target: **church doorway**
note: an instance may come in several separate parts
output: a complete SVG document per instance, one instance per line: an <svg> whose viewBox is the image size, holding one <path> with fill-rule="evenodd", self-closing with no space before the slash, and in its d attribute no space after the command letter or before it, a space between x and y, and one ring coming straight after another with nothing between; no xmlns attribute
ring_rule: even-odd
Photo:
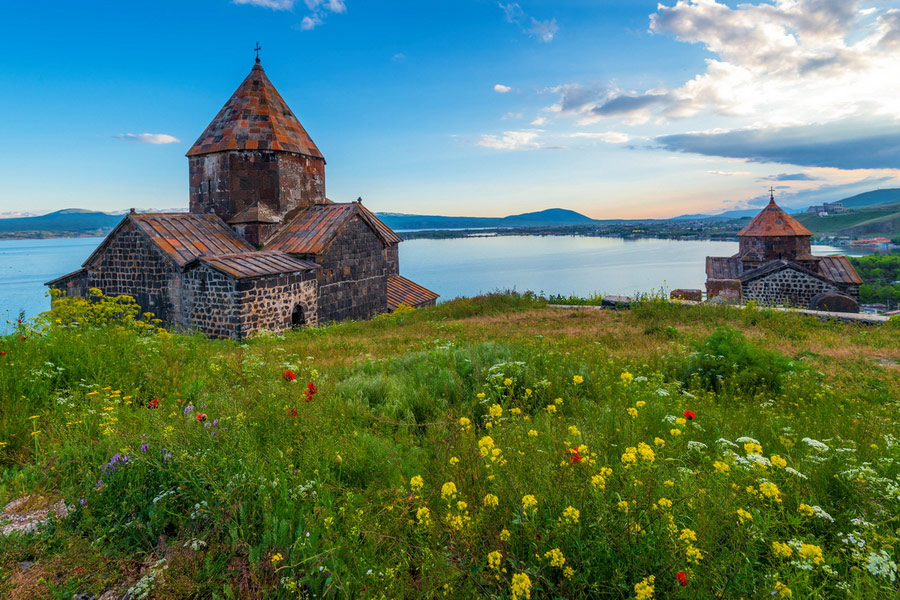
<svg viewBox="0 0 900 600"><path fill-rule="evenodd" d="M292 312L291 319L291 326L294 328L303 327L306 323L304 311L302 304L298 304L294 308Z"/></svg>

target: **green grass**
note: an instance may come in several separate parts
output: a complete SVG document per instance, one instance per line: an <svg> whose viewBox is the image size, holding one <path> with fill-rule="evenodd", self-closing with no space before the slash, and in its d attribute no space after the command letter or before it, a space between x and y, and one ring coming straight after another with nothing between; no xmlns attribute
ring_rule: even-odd
<svg viewBox="0 0 900 600"><path fill-rule="evenodd" d="M31 493L72 505L72 515L31 534L0 538L0 597L69 599L74 594L145 589L147 598L524 598L527 577L531 598L634 598L652 586L654 598L761 598L789 587L794 598L895 598L900 507L900 400L900 330L896 323L875 327L823 322L797 315L722 306L689 307L658 301L638 302L631 311L560 310L531 295L493 295L385 317L234 342L147 332L146 328L65 326L19 331L0 340L0 503ZM791 557L777 555L774 542L790 547ZM309 402L304 393L311 380L319 390ZM534 496L536 507L523 508L524 496ZM282 378L285 369L298 375L293 383Z"/></svg>
<svg viewBox="0 0 900 600"><path fill-rule="evenodd" d="M862 209L847 213L837 213L822 217L814 214L800 214L794 216L814 234L826 234L851 235L856 231L865 231L874 234L881 232L888 234L896 230L896 226L900 218L900 205L889 205L872 208Z"/></svg>

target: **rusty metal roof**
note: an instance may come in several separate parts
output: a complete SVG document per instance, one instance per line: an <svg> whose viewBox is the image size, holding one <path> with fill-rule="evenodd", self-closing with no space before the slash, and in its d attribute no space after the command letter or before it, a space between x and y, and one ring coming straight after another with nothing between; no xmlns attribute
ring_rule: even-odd
<svg viewBox="0 0 900 600"><path fill-rule="evenodd" d="M368 224L385 245L390 245L403 240L357 202L318 204L304 209L285 227L266 243L266 249L279 250L293 254L317 254L323 252L347 222L357 215Z"/></svg>
<svg viewBox="0 0 900 600"><path fill-rule="evenodd" d="M187 153L187 157L232 150L272 150L296 153L325 160L323 156L309 135L268 78L258 62Z"/></svg>
<svg viewBox="0 0 900 600"><path fill-rule="evenodd" d="M282 252L272 251L256 251L236 254L209 256L200 257L197 261L208 265L212 268L237 279L241 279L300 272L317 269L317 264L308 261L300 260Z"/></svg>
<svg viewBox="0 0 900 600"><path fill-rule="evenodd" d="M262 223L280 223L282 219L268 206L256 202L251 206L233 217L228 222L229 224Z"/></svg>
<svg viewBox="0 0 900 600"><path fill-rule="evenodd" d="M706 257L706 274L709 279L737 279L740 275L740 259L735 257Z"/></svg>
<svg viewBox="0 0 900 600"><path fill-rule="evenodd" d="M772 198L769 204L739 232L738 236L752 237L765 236L812 236L811 232L796 220L781 209Z"/></svg>
<svg viewBox="0 0 900 600"><path fill-rule="evenodd" d="M820 269L823 275L835 282L846 284L860 285L864 283L849 260L846 256L829 256L820 258Z"/></svg>
<svg viewBox="0 0 900 600"><path fill-rule="evenodd" d="M423 306L434 302L439 296L439 295L399 275L390 275L387 280L387 300L388 308L393 311L401 304L413 307Z"/></svg>
<svg viewBox="0 0 900 600"><path fill-rule="evenodd" d="M204 255L232 254L256 250L252 246L232 231L216 214L168 213L128 214L128 218L139 229L148 235L151 241L182 268L187 262Z"/></svg>

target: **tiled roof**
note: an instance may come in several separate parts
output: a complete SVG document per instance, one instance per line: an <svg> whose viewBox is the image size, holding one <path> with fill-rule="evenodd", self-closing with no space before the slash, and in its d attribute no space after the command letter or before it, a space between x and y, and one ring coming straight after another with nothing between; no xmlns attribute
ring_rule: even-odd
<svg viewBox="0 0 900 600"><path fill-rule="evenodd" d="M340 203L318 204L302 210L290 223L266 243L266 248L296 254L320 253L326 249L332 240L349 220L358 215L372 228L386 246L403 240L392 231L359 203L350 203Z"/></svg>
<svg viewBox="0 0 900 600"><path fill-rule="evenodd" d="M236 254L209 256L203 256L197 260L227 275L240 279L299 272L317 269L317 264L297 259L283 252L269 251L256 251Z"/></svg>
<svg viewBox="0 0 900 600"><path fill-rule="evenodd" d="M325 160L323 156L297 118L292 112L266 75L258 62L188 152L187 157L231 150L275 150L296 153Z"/></svg>
<svg viewBox="0 0 900 600"><path fill-rule="evenodd" d="M735 257L706 257L706 274L709 279L737 279L740 275L740 259Z"/></svg>
<svg viewBox="0 0 900 600"><path fill-rule="evenodd" d="M821 273L833 281L845 284L861 285L863 281L858 274L855 269L846 256L829 256L827 257L821 257L820 264Z"/></svg>
<svg viewBox="0 0 900 600"><path fill-rule="evenodd" d="M434 302L439 296L439 295L399 275L393 275L388 277L387 282L387 300L388 308L393 311L401 304L413 307L423 306Z"/></svg>
<svg viewBox="0 0 900 600"><path fill-rule="evenodd" d="M769 204L746 226L737 234L741 236L754 237L763 236L812 236L811 232L796 220L785 212L771 199Z"/></svg>

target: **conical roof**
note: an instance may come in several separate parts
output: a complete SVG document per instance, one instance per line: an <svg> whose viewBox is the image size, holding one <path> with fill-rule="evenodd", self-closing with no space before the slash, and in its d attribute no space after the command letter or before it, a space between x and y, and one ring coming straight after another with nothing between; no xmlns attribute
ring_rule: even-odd
<svg viewBox="0 0 900 600"><path fill-rule="evenodd" d="M232 150L269 150L289 152L324 159L322 154L266 75L258 61L245 79L188 152L187 157Z"/></svg>
<svg viewBox="0 0 900 600"><path fill-rule="evenodd" d="M813 234L794 218L789 215L776 204L773 197L770 197L770 203L739 232L738 236L750 237L767 236L810 236Z"/></svg>

